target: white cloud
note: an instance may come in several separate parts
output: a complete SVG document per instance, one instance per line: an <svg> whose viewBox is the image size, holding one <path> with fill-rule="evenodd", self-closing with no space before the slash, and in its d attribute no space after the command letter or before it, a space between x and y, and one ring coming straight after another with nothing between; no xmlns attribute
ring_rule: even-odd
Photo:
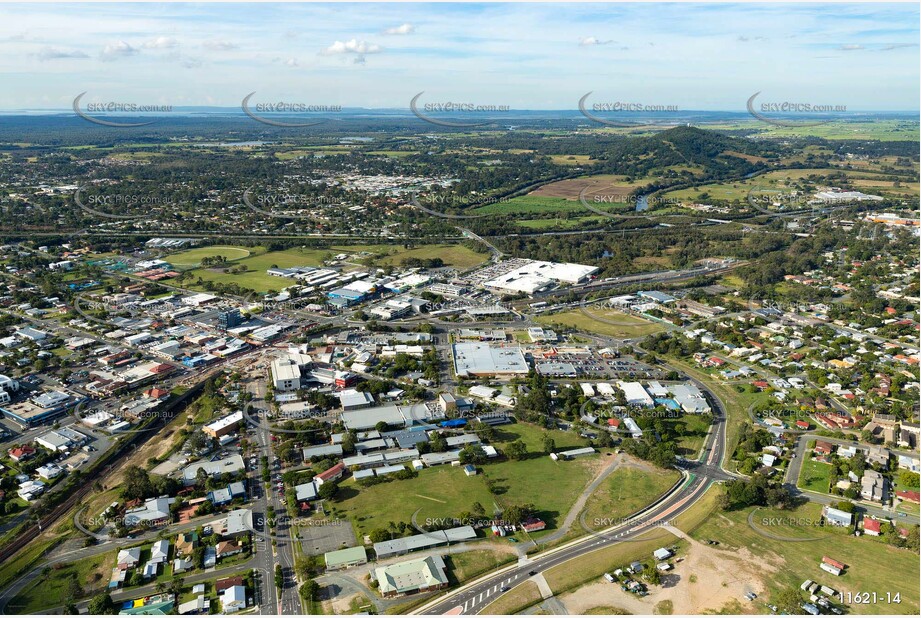
<svg viewBox="0 0 921 618"><path fill-rule="evenodd" d="M284 63L286 66L291 67L299 67L299 64L297 59L292 57L293 58L288 58Z"/></svg>
<svg viewBox="0 0 921 618"><path fill-rule="evenodd" d="M133 56L138 54L139 50L133 47L125 41L118 41L116 44L106 45L100 55L101 60L106 61L112 61Z"/></svg>
<svg viewBox="0 0 921 618"><path fill-rule="evenodd" d="M362 41L354 38L346 42L336 41L321 52L324 55L358 54L361 55L378 53L382 50L380 46Z"/></svg>
<svg viewBox="0 0 921 618"><path fill-rule="evenodd" d="M177 40L171 37L161 36L145 42L140 46L145 49L169 49L177 47L179 44Z"/></svg>
<svg viewBox="0 0 921 618"><path fill-rule="evenodd" d="M613 42L612 40L601 40L593 36L588 37L584 37L580 39L579 46L590 46L605 45L609 44Z"/></svg>
<svg viewBox="0 0 921 618"><path fill-rule="evenodd" d="M845 51L852 51L865 50L864 46L860 45L852 44L847 45L841 45L838 50Z"/></svg>
<svg viewBox="0 0 921 618"><path fill-rule="evenodd" d="M235 49L239 46L231 41L221 40L215 40L213 41L207 41L203 43L203 47L212 51L226 51Z"/></svg>
<svg viewBox="0 0 921 618"><path fill-rule="evenodd" d="M89 58L89 56L85 53L81 51L67 51L52 47L45 47L36 54L36 57L41 61L47 61L59 59Z"/></svg>
<svg viewBox="0 0 921 618"><path fill-rule="evenodd" d="M415 27L409 23L403 23L401 25L384 30L384 34L389 35L406 35L411 34L415 31Z"/></svg>

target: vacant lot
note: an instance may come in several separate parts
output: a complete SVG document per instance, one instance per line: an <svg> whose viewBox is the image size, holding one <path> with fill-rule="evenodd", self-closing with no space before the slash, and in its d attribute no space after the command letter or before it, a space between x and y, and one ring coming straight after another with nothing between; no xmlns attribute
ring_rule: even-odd
<svg viewBox="0 0 921 618"><path fill-rule="evenodd" d="M421 470L417 478L383 483L366 488L359 486L350 480L343 483L334 505L337 512L353 521L359 536L366 534L377 528L387 529L390 522L411 524L413 514L418 512L416 521L425 529L427 518L433 519L458 517L462 512L470 511L476 502L481 503L489 514L493 508L493 498L487 490L482 476L467 477L460 467L442 466Z"/></svg>
<svg viewBox="0 0 921 618"><path fill-rule="evenodd" d="M811 459L803 462L799 478L797 484L801 488L821 493L828 493L830 486L832 465Z"/></svg>
<svg viewBox="0 0 921 618"><path fill-rule="evenodd" d="M451 518L472 510L474 503L479 502L489 515L510 505L534 504L539 516L547 523L547 531L535 533L538 538L559 525L579 495L596 472L599 460L598 456L565 462L555 462L543 453L542 436L547 432L554 438L557 448L584 446L585 441L573 432L547 431L533 425L518 423L497 428L497 438L491 442L501 451L506 443L519 439L526 443L530 456L525 460L490 462L479 466L480 474L468 478L460 467L442 466L422 470L416 479L396 480L366 488L349 481L344 482L334 505L337 513L352 520L360 536L378 528L387 528L390 522L410 522L417 509L416 522L426 528L426 519ZM494 494L487 489L487 479L495 483Z"/></svg>
<svg viewBox="0 0 921 618"><path fill-rule="evenodd" d="M82 590L87 593L104 588L107 584L114 559L112 554L108 553L49 569L48 574L42 574L32 580L10 603L6 608L11 610L15 609L16 613L31 613L63 605L68 602L73 579L77 582Z"/></svg>
<svg viewBox="0 0 921 618"><path fill-rule="evenodd" d="M633 514L649 504L668 490L681 477L677 470L665 470L652 467L644 462L642 465L625 465L612 472L592 495L586 503L584 522L591 530L600 530L613 525L619 520Z"/></svg>
<svg viewBox="0 0 921 618"><path fill-rule="evenodd" d="M250 256L252 252L249 248L230 246L211 246L205 247L197 248L169 255L165 258L170 264L180 268L187 267L196 267L200 265L202 259L209 257L224 257L229 261L238 260Z"/></svg>
<svg viewBox="0 0 921 618"><path fill-rule="evenodd" d="M664 325L639 318L611 309L606 309L594 306L586 308L585 312L579 309L539 316L536 321L545 324L574 328L582 331L620 338L628 338L641 337L664 330Z"/></svg>
<svg viewBox="0 0 921 618"><path fill-rule="evenodd" d="M725 512L714 508L705 518L707 509L700 509L688 519L678 518L677 527L690 530L690 535L699 541L715 540L720 543L713 549L726 558L744 557L757 572L765 573L760 583L765 586L768 594L766 601L770 602L770 596L788 588L797 588L807 578L845 592L874 591L901 593L901 605L873 604L851 605L849 612L861 614L917 614L919 609L919 563L917 554L908 550L892 548L874 537L855 537L838 530L828 530L811 524L820 518L821 505L810 503L793 510L781 511L762 508ZM818 568L822 558L827 555L849 566L842 576L836 577ZM719 490L712 489L702 502L716 496ZM749 515L754 511L750 526Z"/></svg>

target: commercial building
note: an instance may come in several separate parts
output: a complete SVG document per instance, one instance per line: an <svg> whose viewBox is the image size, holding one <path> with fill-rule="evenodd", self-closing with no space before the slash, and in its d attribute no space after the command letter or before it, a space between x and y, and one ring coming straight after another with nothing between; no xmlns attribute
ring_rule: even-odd
<svg viewBox="0 0 921 618"><path fill-rule="evenodd" d="M632 382L618 381L616 384L624 393L628 405L647 407L652 407L655 403L640 382Z"/></svg>
<svg viewBox="0 0 921 618"><path fill-rule="evenodd" d="M485 377L508 378L527 375L529 371L529 366L521 350L517 347L494 347L484 343L474 342L464 342L452 344L455 372L458 377Z"/></svg>
<svg viewBox="0 0 921 618"><path fill-rule="evenodd" d="M375 428L381 421L391 427L410 427L415 423L426 423L439 419L444 418L444 414L438 406L420 403L406 405L394 404L341 412L340 419L346 428L360 431Z"/></svg>
<svg viewBox="0 0 921 618"><path fill-rule="evenodd" d="M238 411L218 419L202 427L202 431L206 434L214 438L218 438L235 432L243 421L243 411Z"/></svg>
<svg viewBox="0 0 921 618"><path fill-rule="evenodd" d="M348 548L324 553L324 557L327 570L333 570L351 567L367 563L368 559L366 549L362 546Z"/></svg>
<svg viewBox="0 0 921 618"><path fill-rule="evenodd" d="M448 587L449 583L443 558L439 556L430 556L425 558L397 563L375 569L374 573L379 585L378 589L383 597L388 598L409 593L434 591Z"/></svg>
<svg viewBox="0 0 921 618"><path fill-rule="evenodd" d="M476 538L476 531L470 526L463 526L445 530L439 530L411 536L375 543L374 550L378 559L410 552L452 542L461 542Z"/></svg>

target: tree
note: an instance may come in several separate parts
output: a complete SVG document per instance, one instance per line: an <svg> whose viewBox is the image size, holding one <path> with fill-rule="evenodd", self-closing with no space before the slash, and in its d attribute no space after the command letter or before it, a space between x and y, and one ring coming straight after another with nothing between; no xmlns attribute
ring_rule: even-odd
<svg viewBox="0 0 921 618"><path fill-rule="evenodd" d="M324 482L319 488L317 493L319 498L324 500L331 499L335 496L339 488L337 483L331 482Z"/></svg>
<svg viewBox="0 0 921 618"><path fill-rule="evenodd" d="M319 591L319 586L313 579L309 579L300 586L298 591L301 597L305 601L310 602L315 600Z"/></svg>
<svg viewBox="0 0 921 618"><path fill-rule="evenodd" d="M792 615L799 615L802 611L802 598L798 588L792 587L785 589L778 593L774 599L780 613Z"/></svg>
<svg viewBox="0 0 921 618"><path fill-rule="evenodd" d="M527 455L527 446L522 440L518 439L508 444L505 450L505 454L511 459L516 460L523 460Z"/></svg>
<svg viewBox="0 0 921 618"><path fill-rule="evenodd" d="M108 593L102 593L97 595L90 600L87 608L88 614L94 615L113 614L117 614L118 612L115 604L111 597Z"/></svg>
<svg viewBox="0 0 921 618"><path fill-rule="evenodd" d="M552 453L556 450L555 441L549 433L545 433L542 438L542 442L544 453L548 455Z"/></svg>

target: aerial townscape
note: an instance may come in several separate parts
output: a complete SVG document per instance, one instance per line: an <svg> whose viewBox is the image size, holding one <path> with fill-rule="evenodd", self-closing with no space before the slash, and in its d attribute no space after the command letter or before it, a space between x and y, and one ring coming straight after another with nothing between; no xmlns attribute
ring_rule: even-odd
<svg viewBox="0 0 921 618"><path fill-rule="evenodd" d="M921 216L919 212L919 10L916 4L486 4L0 4L0 348L0 614L502 615L918 615L921 610L919 404L921 385Z"/></svg>

